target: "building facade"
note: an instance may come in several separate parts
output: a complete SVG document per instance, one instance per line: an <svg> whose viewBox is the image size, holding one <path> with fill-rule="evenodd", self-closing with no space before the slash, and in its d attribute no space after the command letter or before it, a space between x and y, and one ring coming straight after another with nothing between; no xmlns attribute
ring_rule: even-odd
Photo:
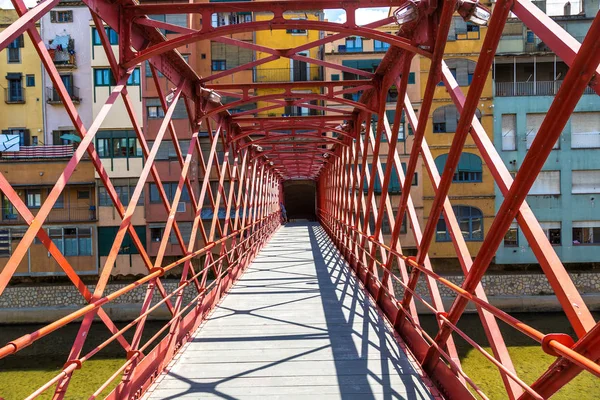
<svg viewBox="0 0 600 400"><path fill-rule="evenodd" d="M493 177L484 162L472 138L468 135L462 155L449 192L449 197L471 255L476 256L495 215L495 193ZM466 21L456 14L453 18L444 52L444 58L450 71L465 94L468 90L487 29ZM425 136L437 167L441 174L444 168L458 122L459 113L443 83L441 82L435 90L433 102L425 131ZM429 256L434 259L447 259L457 257L448 231L442 215L437 222L435 238L431 245ZM490 73L484 87L476 114L487 134L492 140L494 129L493 119L492 78ZM435 193L431 182L426 182L423 189L423 196L425 223L430 213ZM421 92L423 97L430 68L430 60L420 56ZM444 261L438 260L435 265L441 265Z"/></svg>
<svg viewBox="0 0 600 400"><path fill-rule="evenodd" d="M79 114L80 119L86 127L90 126L93 119L92 99L87 95L92 92L92 77L90 35L89 22L91 18L88 8L82 3L77 1L61 0L52 11L44 15L41 19L41 37L55 63L65 87ZM68 135L74 134L73 124L65 110L59 96L45 70L43 76L44 110L44 137L43 144L73 144Z"/></svg>
<svg viewBox="0 0 600 400"><path fill-rule="evenodd" d="M336 40L325 45L324 54L324 61L368 72L374 73L390 46L386 43L379 41L356 36ZM398 143L396 149L399 155L403 168L406 169L413 141L413 133L402 114L401 119ZM419 59L413 57L407 89L407 95L416 108L420 102L419 79ZM421 173L422 169L419 162L413 181L411 193L420 225L423 217L423 190ZM388 190L393 210L395 215L400 198L401 188L399 176L394 168ZM397 102L403 100L398 98L397 88L393 86L388 92L386 103L386 116L391 127L396 117L395 112ZM360 75L329 68L325 68L324 76L326 81L351 80L363 79ZM410 225L403 221L400 240L403 249L416 249L415 239ZM386 138L382 136L379 157L382 162L382 168L386 168L389 145ZM382 233L387 241L391 233L391 228L387 216L383 217ZM363 92L346 93L344 97L350 100L358 101ZM397 30L397 24L391 24L377 29L386 32L393 32ZM381 189L381 183L375 186L375 202L379 204ZM337 107L351 111L353 106L336 104L328 104L329 107ZM371 122L372 131L376 131L377 116L374 115ZM368 157L369 171L373 169L373 157L370 153ZM370 218L371 229L374 229L374 219Z"/></svg>
<svg viewBox="0 0 600 400"><path fill-rule="evenodd" d="M254 82L264 83L320 81L323 77L323 72L320 66L308 63L302 60L290 59L283 57L260 65L254 68ZM269 47L285 49L297 47L318 40L323 32L313 30L297 29L288 29L284 30L259 30L254 35L255 44ZM317 110L306 107L297 106L288 101L287 105L259 112L257 116L290 116L313 115L318 114ZM323 10L306 11L285 13L285 18L290 19L317 21L322 21L324 17ZM296 54L317 59L323 59L322 46L317 46ZM280 88L262 88L256 90L256 96L267 96L282 93ZM320 94L322 89L318 84L313 87L305 87L301 89L295 89L293 93ZM255 21L264 21L270 19L273 15L264 13L254 13ZM259 60L271 56L271 54L256 50L254 59ZM266 100L256 102L258 109L274 105ZM311 104L318 106L319 100L310 100Z"/></svg>
<svg viewBox="0 0 600 400"><path fill-rule="evenodd" d="M528 203L557 254L564 263L585 263L598 262L600 239L600 213L595 209L600 195L600 100L597 94L588 88L580 100L527 198ZM548 47L518 20L507 22L497 53L494 70L494 144L512 174L518 171L568 70L568 66L550 51ZM536 259L523 234L514 222L496 254L496 264L535 264ZM577 40L582 41L598 9L598 1L585 1L578 15L569 15L574 11L566 7L564 15L552 18ZM497 188L496 209L500 207L503 197ZM545 2L537 2L538 7L545 9Z"/></svg>

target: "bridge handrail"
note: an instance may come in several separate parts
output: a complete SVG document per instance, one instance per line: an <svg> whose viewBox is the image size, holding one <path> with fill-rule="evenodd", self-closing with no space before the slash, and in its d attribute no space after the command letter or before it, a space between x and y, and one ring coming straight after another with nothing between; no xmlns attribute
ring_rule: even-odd
<svg viewBox="0 0 600 400"><path fill-rule="evenodd" d="M458 295L476 304L515 329L541 344L544 352L553 355L552 351L599 377L600 377L600 366L592 360L568 347L563 343L553 338L555 334L545 334L472 294L455 284L432 271L417 263L414 258L401 253L350 225L332 217L331 213L323 209L318 211L329 216L333 222L346 228L366 238L369 242L381 247L391 254L400 258L412 267L416 268L453 291ZM535 397L542 398L539 394L517 377L503 368L502 364L478 345L462 331L448 320L443 314L438 312L435 308L413 290L412 290L395 274L389 275L402 286L407 289L440 319L476 349L498 367L503 369L517 383ZM402 307L401 302L397 300L396 296L380 285L380 287L398 306ZM370 252L366 251L363 253L372 258L379 267L386 267L383 263L371 256ZM379 280L372 272L364 270L370 279L380 284ZM321 220L330 235L331 224L324 219ZM357 263L365 265L362 261L356 258L354 254L349 253L354 256ZM359 242L355 240L348 238L362 249ZM404 312L409 316L409 312L403 307Z"/></svg>

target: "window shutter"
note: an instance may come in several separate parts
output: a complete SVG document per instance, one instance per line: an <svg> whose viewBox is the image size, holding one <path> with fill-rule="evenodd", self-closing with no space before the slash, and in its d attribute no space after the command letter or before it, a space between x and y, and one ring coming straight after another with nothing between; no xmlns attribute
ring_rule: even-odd
<svg viewBox="0 0 600 400"><path fill-rule="evenodd" d="M174 25L182 27L187 27L187 14L169 14L165 16L165 22Z"/></svg>
<svg viewBox="0 0 600 400"><path fill-rule="evenodd" d="M172 118L175 119L187 119L187 111L186 109L184 99L180 98L177 103L174 110Z"/></svg>
<svg viewBox="0 0 600 400"><path fill-rule="evenodd" d="M30 146L31 141L30 140L30 131L29 129L25 129L23 134L24 140L24 146Z"/></svg>
<svg viewBox="0 0 600 400"><path fill-rule="evenodd" d="M450 106L445 106L445 116L446 128L446 132L456 132L458 117L459 116L457 110L455 106L449 105Z"/></svg>

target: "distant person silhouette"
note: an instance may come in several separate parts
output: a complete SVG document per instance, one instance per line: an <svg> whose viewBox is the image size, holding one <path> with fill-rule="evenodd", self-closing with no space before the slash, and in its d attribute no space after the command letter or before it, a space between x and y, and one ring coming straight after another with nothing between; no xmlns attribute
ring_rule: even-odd
<svg viewBox="0 0 600 400"><path fill-rule="evenodd" d="M288 222L289 222L288 219L286 210L284 205L282 204L284 203L280 203L281 215L282 221L284 224Z"/></svg>

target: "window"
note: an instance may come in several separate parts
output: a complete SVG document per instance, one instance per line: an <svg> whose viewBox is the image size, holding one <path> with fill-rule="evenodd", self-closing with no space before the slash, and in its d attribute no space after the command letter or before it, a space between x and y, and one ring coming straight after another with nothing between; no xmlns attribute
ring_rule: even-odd
<svg viewBox="0 0 600 400"><path fill-rule="evenodd" d="M100 158L133 158L142 157L142 150L133 131L125 130L107 130L98 132L96 140L96 149Z"/></svg>
<svg viewBox="0 0 600 400"><path fill-rule="evenodd" d="M374 51L377 52L387 51L389 49L390 45L389 43L380 41L378 40L374 40Z"/></svg>
<svg viewBox="0 0 600 400"><path fill-rule="evenodd" d="M238 13L213 13L211 17L211 23L212 27L217 27L238 24L252 22L252 17L251 13L247 12L240 12Z"/></svg>
<svg viewBox="0 0 600 400"><path fill-rule="evenodd" d="M226 60L212 60L212 65L211 69L214 71L222 71L226 70Z"/></svg>
<svg viewBox="0 0 600 400"><path fill-rule="evenodd" d="M20 49L24 47L24 36L21 34L7 46L8 50L7 52L8 56L8 63L21 63L21 53Z"/></svg>
<svg viewBox="0 0 600 400"><path fill-rule="evenodd" d="M557 195L561 193L560 184L560 171L541 171L538 175L528 194L531 195Z"/></svg>
<svg viewBox="0 0 600 400"><path fill-rule="evenodd" d="M349 52L361 52L363 49L362 42L362 38L360 37L351 37L346 39L346 51Z"/></svg>
<svg viewBox="0 0 600 400"><path fill-rule="evenodd" d="M463 236L466 241L479 241L483 240L483 215L481 211L475 207L465 206L454 206L453 209ZM449 241L451 240L450 235L445 223L443 214L438 221L436 235L436 241L440 242Z"/></svg>
<svg viewBox="0 0 600 400"><path fill-rule="evenodd" d="M160 105L158 106L147 106L147 112L148 118L163 118L165 114L164 115L164 111Z"/></svg>
<svg viewBox="0 0 600 400"><path fill-rule="evenodd" d="M452 21L448 35L448 41L461 40L476 40L480 38L480 33L479 26L470 22L465 22L462 17L458 16L454 16Z"/></svg>
<svg viewBox="0 0 600 400"><path fill-rule="evenodd" d="M34 87L35 85L35 75L29 74L27 75L26 76L26 86L29 87Z"/></svg>
<svg viewBox="0 0 600 400"><path fill-rule="evenodd" d="M600 148L600 112L578 112L572 114L571 121L571 148Z"/></svg>
<svg viewBox="0 0 600 400"><path fill-rule="evenodd" d="M27 207L32 208L40 208L41 206L41 190L26 190L26 201Z"/></svg>
<svg viewBox="0 0 600 400"><path fill-rule="evenodd" d="M77 198L78 200L83 199L90 199L90 190L78 190L77 193Z"/></svg>
<svg viewBox="0 0 600 400"><path fill-rule="evenodd" d="M64 208L65 204L64 200L65 196L65 192L63 189L63 192L61 192L54 205L53 208ZM48 196L49 195L52 189L48 189L47 192Z"/></svg>
<svg viewBox="0 0 600 400"><path fill-rule="evenodd" d="M572 234L573 245L600 244L600 221L573 221Z"/></svg>
<svg viewBox="0 0 600 400"><path fill-rule="evenodd" d="M467 22L467 32L479 32L479 26L471 22Z"/></svg>
<svg viewBox="0 0 600 400"><path fill-rule="evenodd" d="M150 226L150 238L152 242L160 242L164 233L164 226Z"/></svg>
<svg viewBox="0 0 600 400"><path fill-rule="evenodd" d="M62 251L65 256L92 256L92 227L65 227L63 228L48 228L48 234L56 246Z"/></svg>
<svg viewBox="0 0 600 400"><path fill-rule="evenodd" d="M518 224L515 222L513 222L504 237L504 247L518 247Z"/></svg>
<svg viewBox="0 0 600 400"><path fill-rule="evenodd" d="M155 159L158 160L177 160L177 154L175 150L175 146L171 140L163 140L160 144L158 152ZM185 157L189 149L190 144L190 140L179 140L178 142L181 149L182 155ZM149 141L148 144L149 148L153 147L154 143L153 141Z"/></svg>
<svg viewBox="0 0 600 400"><path fill-rule="evenodd" d="M418 184L418 173L415 172L413 178L413 182L412 180L411 186L417 186ZM403 172L406 176L407 167L406 163L402 162L401 164L402 166Z"/></svg>
<svg viewBox="0 0 600 400"><path fill-rule="evenodd" d="M95 68L94 71L94 87L112 86L116 85L116 82L110 69L111 68Z"/></svg>
<svg viewBox="0 0 600 400"><path fill-rule="evenodd" d="M148 77L152 77L152 72L150 66L150 64L148 60L147 59L144 63L145 67L145 76ZM156 73L158 77L164 77L164 76L159 70L155 70Z"/></svg>
<svg viewBox="0 0 600 400"><path fill-rule="evenodd" d="M117 233L119 229L118 225L109 227L98 227L98 252L100 256L108 256L110 252ZM123 240L119 249L119 254L140 254L134 243L128 231ZM146 247L146 226L134 226L135 232L141 242L143 247Z"/></svg>
<svg viewBox="0 0 600 400"><path fill-rule="evenodd" d="M338 74L332 74L331 77L331 81L339 81L340 79L340 75Z"/></svg>
<svg viewBox="0 0 600 400"><path fill-rule="evenodd" d="M540 225L546 236L551 244L552 245L556 245L561 246L561 222L540 222Z"/></svg>
<svg viewBox="0 0 600 400"><path fill-rule="evenodd" d="M408 84L414 84L416 83L415 72L410 72L408 78Z"/></svg>
<svg viewBox="0 0 600 400"><path fill-rule="evenodd" d="M7 97L6 98L7 103L25 103L25 91L22 85L22 75L19 73L7 73L8 86L6 92Z"/></svg>
<svg viewBox="0 0 600 400"><path fill-rule="evenodd" d="M470 153L462 153L459 162L457 169L454 174L453 178L453 182L463 183L466 182L482 182L482 162L480 156ZM444 154L439 156L434 160L440 174L442 174L447 160L448 154Z"/></svg>
<svg viewBox="0 0 600 400"><path fill-rule="evenodd" d="M71 10L67 10L65 11L51 11L50 14L50 18L52 23L66 23L73 22L73 11Z"/></svg>
<svg viewBox="0 0 600 400"><path fill-rule="evenodd" d="M187 14L169 14L167 15L161 14L159 15L148 15L149 18L157 21L164 22L174 25L182 27L188 27L188 19ZM172 31L163 29L160 29L163 34L170 34L177 33L176 31Z"/></svg>
<svg viewBox="0 0 600 400"><path fill-rule="evenodd" d="M112 179L113 186L118 197L123 206L127 206L129 203L134 191L137 181L136 179ZM105 187L103 186L98 186L98 200L99 206L113 206L112 201ZM138 200L137 205L144 205L144 201L143 190Z"/></svg>
<svg viewBox="0 0 600 400"><path fill-rule="evenodd" d="M116 31L109 27L104 27L105 31L111 45L118 45L118 34ZM93 45L102 45L101 41L100 36L96 28L92 28L92 37Z"/></svg>
<svg viewBox="0 0 600 400"><path fill-rule="evenodd" d="M1 131L3 135L18 135L19 137L19 145L22 146L29 146L31 137L28 129L18 128L10 128Z"/></svg>
<svg viewBox="0 0 600 400"><path fill-rule="evenodd" d="M433 124L433 133L451 133L456 131L457 126L460 115L458 111L454 105L446 105L438 108L434 111L432 116ZM481 112L477 109L475 114L478 120L481 120Z"/></svg>
<svg viewBox="0 0 600 400"><path fill-rule="evenodd" d="M132 73L129 77L127 81L127 85L130 86L139 86L140 84L140 72L139 68L135 68Z"/></svg>
<svg viewBox="0 0 600 400"><path fill-rule="evenodd" d="M145 99L146 105L146 109L148 118L163 118L165 114L160 101L158 98L147 98Z"/></svg>
<svg viewBox="0 0 600 400"><path fill-rule="evenodd" d="M472 80L474 71L475 70L476 62L466 59L448 59L446 63L451 72L453 76L456 80L459 86L469 86Z"/></svg>
<svg viewBox="0 0 600 400"><path fill-rule="evenodd" d="M581 171L574 170L572 173L572 194L591 193L600 193L600 170L579 170Z"/></svg>
<svg viewBox="0 0 600 400"><path fill-rule="evenodd" d="M501 116L502 130L502 151L512 151L516 150L516 114L504 114Z"/></svg>
<svg viewBox="0 0 600 400"><path fill-rule="evenodd" d="M307 30L305 29L288 29L287 28L286 33L289 33L293 35L307 35ZM306 20L306 18L291 18L291 20Z"/></svg>
<svg viewBox="0 0 600 400"><path fill-rule="evenodd" d="M399 177L395 167L392 167L389 185L388 186L388 194L397 194L401 193L402 187ZM374 194L380 194L382 191L382 183L380 182L378 173L376 172L375 176L374 189ZM412 185L417 185L418 181L418 174L414 174ZM363 186L363 191L366 193L368 189L366 178L366 174L365 179ZM381 164L383 173L384 173L387 166L386 162ZM406 163L401 163L404 173L406 170ZM369 164L369 173L375 167L371 164Z"/></svg>
<svg viewBox="0 0 600 400"><path fill-rule="evenodd" d="M545 113L535 113L531 114L526 114L526 148L529 150L539 130L546 115ZM560 144L559 140L554 144L553 149L560 149Z"/></svg>
<svg viewBox="0 0 600 400"><path fill-rule="evenodd" d="M168 200L172 203L178 186L178 182L163 182L163 187L167 196ZM160 196L157 185L154 183L149 183L150 193L150 203L162 203ZM186 184L182 189L181 195L179 201L189 203L190 199Z"/></svg>

